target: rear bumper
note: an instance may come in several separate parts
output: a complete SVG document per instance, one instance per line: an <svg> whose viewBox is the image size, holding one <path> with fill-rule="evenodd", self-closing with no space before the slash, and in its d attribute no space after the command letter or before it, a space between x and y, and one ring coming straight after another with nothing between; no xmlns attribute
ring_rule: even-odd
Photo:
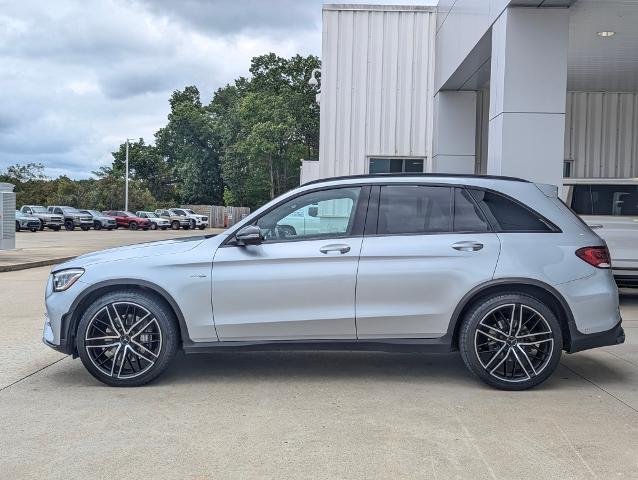
<svg viewBox="0 0 638 480"><path fill-rule="evenodd" d="M582 333L575 329L571 333L571 340L568 353L573 353L589 349L606 346L621 344L625 342L625 334L620 321L610 329L605 331L587 334Z"/></svg>

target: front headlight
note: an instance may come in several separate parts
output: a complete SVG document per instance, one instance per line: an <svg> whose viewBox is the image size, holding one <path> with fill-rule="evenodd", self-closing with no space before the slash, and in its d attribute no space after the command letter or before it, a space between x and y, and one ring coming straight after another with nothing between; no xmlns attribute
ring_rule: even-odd
<svg viewBox="0 0 638 480"><path fill-rule="evenodd" d="M80 268L75 268L71 269L63 270L53 273L53 292L59 292L64 291L71 287L84 273L84 269Z"/></svg>

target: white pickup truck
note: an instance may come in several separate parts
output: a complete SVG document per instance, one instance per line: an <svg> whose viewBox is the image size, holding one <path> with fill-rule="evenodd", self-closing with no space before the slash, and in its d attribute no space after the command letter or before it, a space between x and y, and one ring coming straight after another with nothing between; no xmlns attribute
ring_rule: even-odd
<svg viewBox="0 0 638 480"><path fill-rule="evenodd" d="M577 213L596 233L606 241L612 257L612 268L614 276L619 287L638 287L638 179L565 179L561 197L569 207Z"/></svg>

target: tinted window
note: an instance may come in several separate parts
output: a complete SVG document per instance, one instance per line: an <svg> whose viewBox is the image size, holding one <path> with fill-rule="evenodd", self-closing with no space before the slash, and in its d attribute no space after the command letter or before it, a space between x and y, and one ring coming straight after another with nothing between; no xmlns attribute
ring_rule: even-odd
<svg viewBox="0 0 638 480"><path fill-rule="evenodd" d="M575 185L572 198L572 207L577 213L585 215L624 216L638 216L638 185Z"/></svg>
<svg viewBox="0 0 638 480"><path fill-rule="evenodd" d="M278 206L257 220L256 225L260 227L266 241L286 241L303 239L330 238L350 236L361 187L353 187L318 191L298 196Z"/></svg>
<svg viewBox="0 0 638 480"><path fill-rule="evenodd" d="M431 233L440 232L449 232L451 228L451 189L447 187L413 186L404 185L396 185L381 187L378 224L377 234L386 234Z"/></svg>
<svg viewBox="0 0 638 480"><path fill-rule="evenodd" d="M466 189L455 188L454 215L454 232L486 232L490 230L489 225Z"/></svg>
<svg viewBox="0 0 638 480"><path fill-rule="evenodd" d="M422 173L424 169L424 163L423 159L397 158L370 158L369 163L369 172L372 174L395 173Z"/></svg>
<svg viewBox="0 0 638 480"><path fill-rule="evenodd" d="M540 215L509 199L502 195L485 191L472 189L471 192L482 211L497 230L503 232L552 232L551 228L543 221Z"/></svg>

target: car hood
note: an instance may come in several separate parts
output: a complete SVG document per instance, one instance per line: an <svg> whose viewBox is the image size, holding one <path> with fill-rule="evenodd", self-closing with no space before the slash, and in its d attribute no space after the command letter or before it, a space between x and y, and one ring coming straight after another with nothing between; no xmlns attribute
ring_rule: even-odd
<svg viewBox="0 0 638 480"><path fill-rule="evenodd" d="M69 268L80 267L102 263L161 255L174 254L185 252L194 248L207 238L204 236L194 236L167 240L137 244L108 249L82 255L54 267L53 271Z"/></svg>

